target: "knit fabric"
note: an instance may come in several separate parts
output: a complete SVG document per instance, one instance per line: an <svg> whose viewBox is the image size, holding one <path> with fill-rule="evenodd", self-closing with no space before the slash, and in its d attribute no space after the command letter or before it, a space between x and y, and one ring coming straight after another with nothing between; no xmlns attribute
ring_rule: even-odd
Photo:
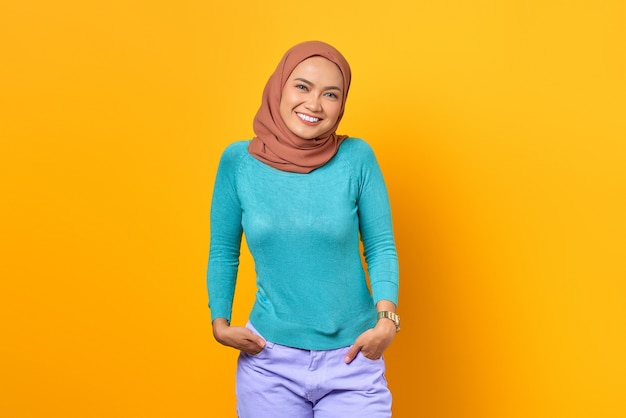
<svg viewBox="0 0 626 418"><path fill-rule="evenodd" d="M376 324L375 302L387 299L397 304L398 292L398 263L393 234L388 196L380 168L369 145L361 139L349 138L342 143L337 153L327 164L307 174L287 172L273 168L254 158L247 151L249 141L236 142L227 147L222 156L216 178L211 209L211 237L207 281L212 319L225 318L230 321L243 232L255 263L257 293L249 321L268 340L282 345L311 350L325 350L348 346L364 331ZM370 293L360 256L359 237L362 241L371 288Z"/></svg>

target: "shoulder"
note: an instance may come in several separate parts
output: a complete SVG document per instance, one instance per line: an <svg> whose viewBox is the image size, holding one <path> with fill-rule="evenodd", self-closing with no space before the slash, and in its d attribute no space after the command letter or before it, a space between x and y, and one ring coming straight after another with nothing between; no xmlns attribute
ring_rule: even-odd
<svg viewBox="0 0 626 418"><path fill-rule="evenodd" d="M239 140L241 141L236 141L226 146L221 155L220 162L221 167L225 165L231 166L235 166L239 164L246 155L248 155L248 151L247 151L250 140Z"/></svg>
<svg viewBox="0 0 626 418"><path fill-rule="evenodd" d="M222 153L222 159L227 158L239 158L247 153L248 146L251 140L241 140L233 142L226 146Z"/></svg>
<svg viewBox="0 0 626 418"><path fill-rule="evenodd" d="M344 140L340 146L338 154L339 154L341 159L349 163L353 168L360 168L369 166L372 164L376 164L376 158L372 147L364 140L360 138L350 137Z"/></svg>
<svg viewBox="0 0 626 418"><path fill-rule="evenodd" d="M360 138L353 137L349 137L344 140L340 146L340 151L349 152L352 154L373 154L373 150L369 144L364 140Z"/></svg>
<svg viewBox="0 0 626 418"><path fill-rule="evenodd" d="M245 158L249 155L247 150L250 140L242 140L240 141L236 141L226 146L222 153L219 161L218 176L226 176L228 177L235 176L240 170Z"/></svg>

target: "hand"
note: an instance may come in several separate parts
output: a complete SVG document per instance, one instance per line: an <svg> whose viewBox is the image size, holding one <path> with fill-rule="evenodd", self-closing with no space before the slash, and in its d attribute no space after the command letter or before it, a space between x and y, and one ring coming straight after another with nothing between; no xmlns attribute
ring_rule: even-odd
<svg viewBox="0 0 626 418"><path fill-rule="evenodd" d="M213 334L215 339L223 345L232 347L236 349L252 355L255 355L262 351L265 346L265 340L261 337L255 334L246 327L234 326L229 325L225 318L216 318L213 322Z"/></svg>
<svg viewBox="0 0 626 418"><path fill-rule="evenodd" d="M344 362L348 364L353 361L359 352L359 351L367 358L373 360L379 359L382 355L384 351L391 343L396 333L396 327L392 320L382 319L377 322L375 327L364 332L357 338L354 344L350 349L344 359Z"/></svg>

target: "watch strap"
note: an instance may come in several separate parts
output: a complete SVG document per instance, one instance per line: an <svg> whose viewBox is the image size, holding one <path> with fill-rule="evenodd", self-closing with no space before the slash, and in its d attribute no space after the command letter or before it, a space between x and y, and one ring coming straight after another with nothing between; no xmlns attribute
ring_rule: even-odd
<svg viewBox="0 0 626 418"><path fill-rule="evenodd" d="M381 311L377 313L377 320L384 318L392 320L396 326L396 331L397 333L400 329L400 318L396 313L389 311Z"/></svg>

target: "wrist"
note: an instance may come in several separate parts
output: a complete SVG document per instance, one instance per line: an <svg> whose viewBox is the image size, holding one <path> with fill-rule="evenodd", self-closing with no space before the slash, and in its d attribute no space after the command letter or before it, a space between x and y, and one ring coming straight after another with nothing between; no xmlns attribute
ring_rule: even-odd
<svg viewBox="0 0 626 418"><path fill-rule="evenodd" d="M375 329L380 331L387 335L394 336L397 332L395 323L393 321L383 318L378 320L376 324Z"/></svg>
<svg viewBox="0 0 626 418"><path fill-rule="evenodd" d="M213 333L214 337L219 341L220 340L220 336L223 331L229 328L229 323L227 319L225 318L216 318L212 323Z"/></svg>
<svg viewBox="0 0 626 418"><path fill-rule="evenodd" d="M377 315L377 325L382 322L383 323L388 323L394 326L397 333L400 329L400 318L395 312L391 311L379 311Z"/></svg>

